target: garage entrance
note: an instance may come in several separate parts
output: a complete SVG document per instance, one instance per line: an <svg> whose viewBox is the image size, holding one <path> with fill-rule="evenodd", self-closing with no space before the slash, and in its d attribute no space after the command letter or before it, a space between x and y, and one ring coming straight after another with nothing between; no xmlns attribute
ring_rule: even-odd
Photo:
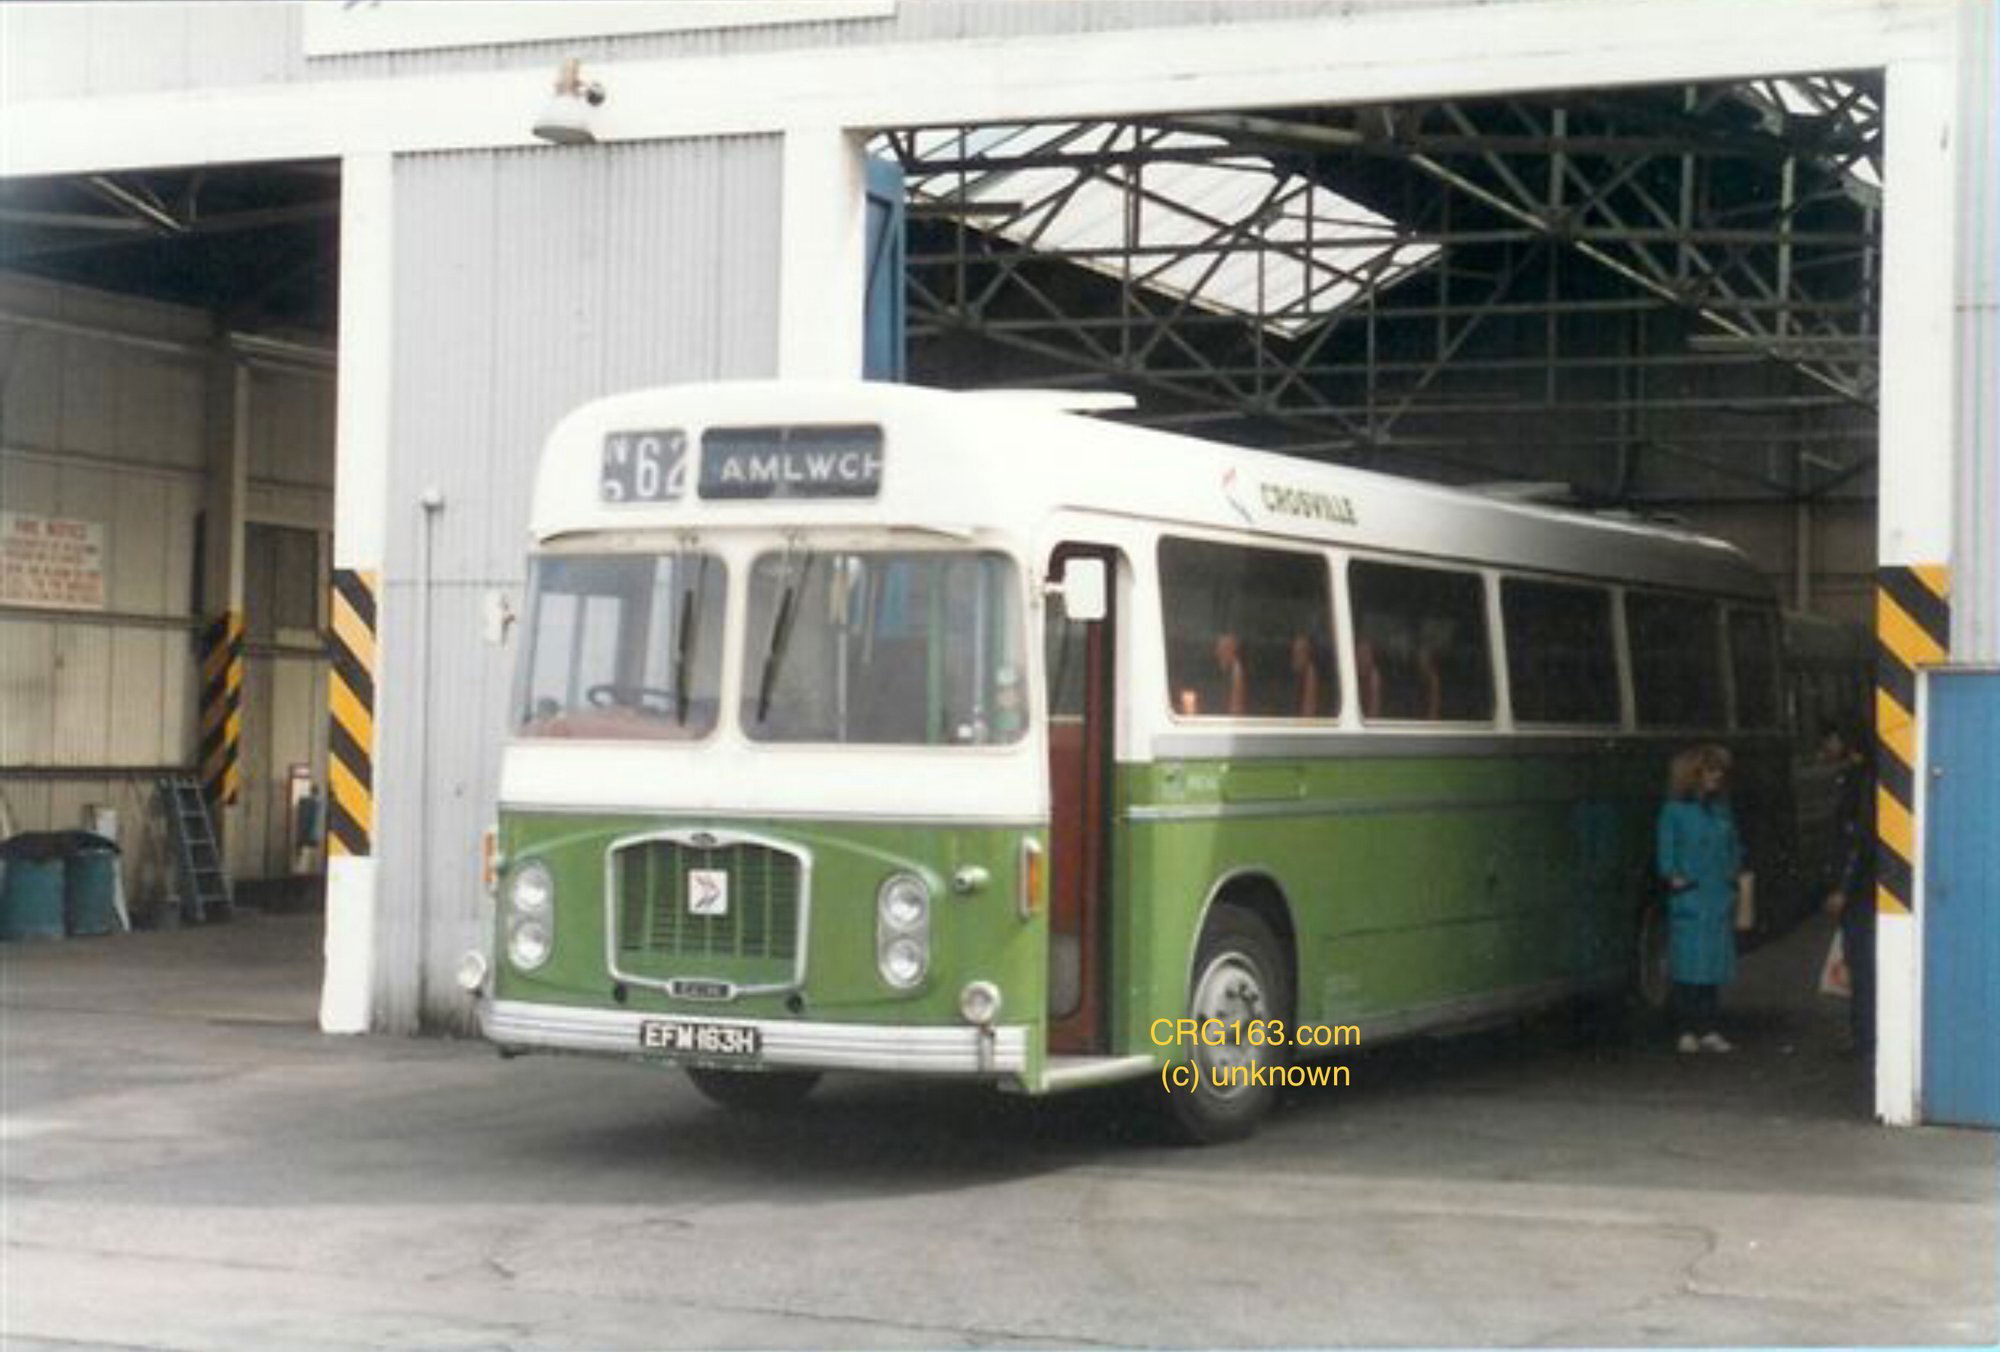
<svg viewBox="0 0 2000 1352"><path fill-rule="evenodd" d="M0 507L4 507L8 572L0 613L6 696L0 707L0 835L93 830L118 848L117 929L155 930L319 907L326 792L326 583L331 547L339 172L334 162L303 162L10 179L0 183L0 437ZM220 963L211 988L228 991L233 947L181 945Z"/></svg>

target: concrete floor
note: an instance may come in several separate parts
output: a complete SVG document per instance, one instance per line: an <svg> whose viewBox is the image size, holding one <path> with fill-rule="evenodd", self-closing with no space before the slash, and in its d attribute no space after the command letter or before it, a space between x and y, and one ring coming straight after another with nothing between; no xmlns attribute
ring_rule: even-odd
<svg viewBox="0 0 2000 1352"><path fill-rule="evenodd" d="M747 1123L706 1106L677 1074L579 1059L500 1061L478 1044L324 1037L315 1032L317 916L250 916L222 927L0 949L0 1335L12 1347L797 1347L1978 1343L1996 1342L1996 1137L1985 1133L1872 1126L1859 1067L1833 1056L1837 1009L1803 997L1825 937L1816 929L1754 956L1734 1000L1740 1055L1680 1059L1658 1046L1582 1046L1558 1025L1364 1051L1348 1089L1300 1091L1253 1142L1197 1152L1158 1145L1118 1094L1033 1103L965 1089L844 1078L787 1121Z"/></svg>

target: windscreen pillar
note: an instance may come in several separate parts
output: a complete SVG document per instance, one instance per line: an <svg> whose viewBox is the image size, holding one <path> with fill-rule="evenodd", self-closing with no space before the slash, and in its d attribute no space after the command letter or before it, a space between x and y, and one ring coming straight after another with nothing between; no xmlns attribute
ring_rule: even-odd
<svg viewBox="0 0 2000 1352"><path fill-rule="evenodd" d="M393 215L391 155L350 155L343 161L333 571L329 612L329 730L325 962L320 1017L322 1029L331 1033L363 1033L371 1027L377 980L376 945L379 881L377 865L374 760L382 692L378 689L381 581L386 539L390 421Z"/></svg>
<svg viewBox="0 0 2000 1352"><path fill-rule="evenodd" d="M863 375L867 280L867 172L863 141L837 127L792 127L783 134L778 375L795 379L858 379Z"/></svg>
<svg viewBox="0 0 2000 1352"><path fill-rule="evenodd" d="M1876 1113L1886 1122L1909 1125L1920 1118L1923 1015L1925 765L1918 671L1951 661L1954 488L1960 396L1991 376L1971 369L1957 333L1958 265L1966 244L1958 156L1960 60L1947 54L1893 63L1886 73L1878 548L1876 722L1877 754L1877 998Z"/></svg>

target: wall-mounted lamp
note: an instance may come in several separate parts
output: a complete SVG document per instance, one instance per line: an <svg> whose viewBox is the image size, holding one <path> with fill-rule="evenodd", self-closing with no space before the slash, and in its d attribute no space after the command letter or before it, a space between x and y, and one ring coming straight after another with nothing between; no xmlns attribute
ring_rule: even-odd
<svg viewBox="0 0 2000 1352"><path fill-rule="evenodd" d="M601 83L584 81L581 76L579 59L571 57L563 61L550 99L532 128L535 137L557 144L592 144L597 140L591 126L592 111L605 101L606 93Z"/></svg>

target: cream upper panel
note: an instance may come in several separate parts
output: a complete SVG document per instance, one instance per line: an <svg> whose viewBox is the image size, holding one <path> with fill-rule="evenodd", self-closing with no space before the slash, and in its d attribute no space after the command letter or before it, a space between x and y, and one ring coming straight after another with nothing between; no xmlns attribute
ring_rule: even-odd
<svg viewBox="0 0 2000 1352"><path fill-rule="evenodd" d="M1770 587L1740 553L1727 544L1677 531L1531 507L1388 476L1214 444L1062 412L1035 401L880 384L753 381L671 387L616 396L581 407L552 432L537 478L530 530L540 541L575 532L699 531L742 526L788 530L824 527L903 528L1032 539L1055 513L1073 509L1173 525L1767 598ZM879 466L853 469L870 480L867 495L715 499L700 492L708 430L777 427L880 428ZM637 433L676 434L683 438L681 491L671 502L608 502L602 491L607 438ZM864 449L874 442L859 434L834 448ZM762 473L807 473L773 461Z"/></svg>

